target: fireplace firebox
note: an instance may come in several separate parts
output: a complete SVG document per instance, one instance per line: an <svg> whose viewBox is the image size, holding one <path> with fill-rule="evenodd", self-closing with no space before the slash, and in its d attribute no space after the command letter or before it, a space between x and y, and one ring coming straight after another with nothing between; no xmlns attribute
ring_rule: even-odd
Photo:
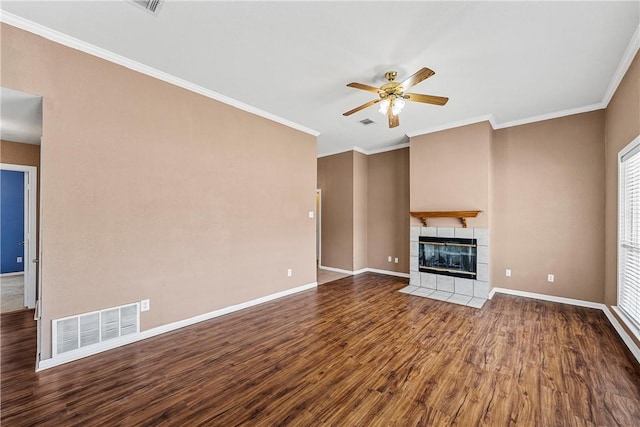
<svg viewBox="0 0 640 427"><path fill-rule="evenodd" d="M477 243L476 239L455 238L447 238L419 236L419 271L443 275L472 279L476 279L477 271Z"/></svg>

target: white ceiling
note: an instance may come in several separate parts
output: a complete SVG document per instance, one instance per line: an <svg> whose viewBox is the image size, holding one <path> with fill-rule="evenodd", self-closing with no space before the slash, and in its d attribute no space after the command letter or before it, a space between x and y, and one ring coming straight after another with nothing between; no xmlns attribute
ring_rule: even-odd
<svg viewBox="0 0 640 427"><path fill-rule="evenodd" d="M318 154L325 154L357 147L371 151L408 141L406 136L491 115L497 125L523 122L539 116L601 108L631 43L640 21L639 1L503 2L199 2L168 1L156 17L122 0L106 2L1 2L1 9L39 24L319 132ZM383 72L393 69L399 71L399 81L426 65L437 73L410 91L450 97L449 103L443 107L408 102L400 117L400 127L391 130L373 106L346 118L341 113L373 99L376 95L344 86L353 81L378 86L384 82ZM377 123L366 127L358 122L368 117Z"/></svg>
<svg viewBox="0 0 640 427"><path fill-rule="evenodd" d="M28 94L18 91L6 88L0 88L0 139L9 141L32 144L40 144L40 140L42 135L42 97Z"/></svg>

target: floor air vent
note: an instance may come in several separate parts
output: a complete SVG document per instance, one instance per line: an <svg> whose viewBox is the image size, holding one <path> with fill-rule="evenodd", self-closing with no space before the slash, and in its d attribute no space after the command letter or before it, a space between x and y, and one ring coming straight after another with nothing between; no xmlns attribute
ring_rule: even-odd
<svg viewBox="0 0 640 427"><path fill-rule="evenodd" d="M74 316L53 320L53 338L54 346L53 350L54 356L82 348L99 344L106 341L139 332L139 303L132 304Z"/></svg>

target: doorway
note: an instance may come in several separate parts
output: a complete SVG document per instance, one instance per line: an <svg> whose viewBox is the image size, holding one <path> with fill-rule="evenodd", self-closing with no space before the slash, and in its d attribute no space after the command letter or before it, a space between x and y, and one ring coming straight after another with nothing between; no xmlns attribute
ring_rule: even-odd
<svg viewBox="0 0 640 427"><path fill-rule="evenodd" d="M0 236L2 255L0 263L0 290L3 299L1 309L2 313L26 308L34 309L36 305L37 257L36 203L37 197L37 167L0 163L0 184L2 211L0 216L2 229Z"/></svg>

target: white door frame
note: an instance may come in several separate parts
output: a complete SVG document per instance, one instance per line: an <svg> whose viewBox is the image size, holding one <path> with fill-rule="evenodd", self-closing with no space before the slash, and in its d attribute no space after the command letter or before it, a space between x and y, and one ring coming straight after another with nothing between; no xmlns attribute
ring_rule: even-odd
<svg viewBox="0 0 640 427"><path fill-rule="evenodd" d="M321 236L322 232L321 221L321 206L322 202L321 189L316 189L316 210L317 208L316 216L317 240L316 244L317 254L317 269L322 265L321 256L322 251Z"/></svg>
<svg viewBox="0 0 640 427"><path fill-rule="evenodd" d="M24 299L24 305L29 308L35 308L36 304L36 272L38 267L37 260L38 258L36 248L38 239L36 223L37 189L37 168L33 166L17 165L4 163L0 163L0 169L12 171L24 172L24 213L24 232L25 236L24 255L24 272L25 276Z"/></svg>

